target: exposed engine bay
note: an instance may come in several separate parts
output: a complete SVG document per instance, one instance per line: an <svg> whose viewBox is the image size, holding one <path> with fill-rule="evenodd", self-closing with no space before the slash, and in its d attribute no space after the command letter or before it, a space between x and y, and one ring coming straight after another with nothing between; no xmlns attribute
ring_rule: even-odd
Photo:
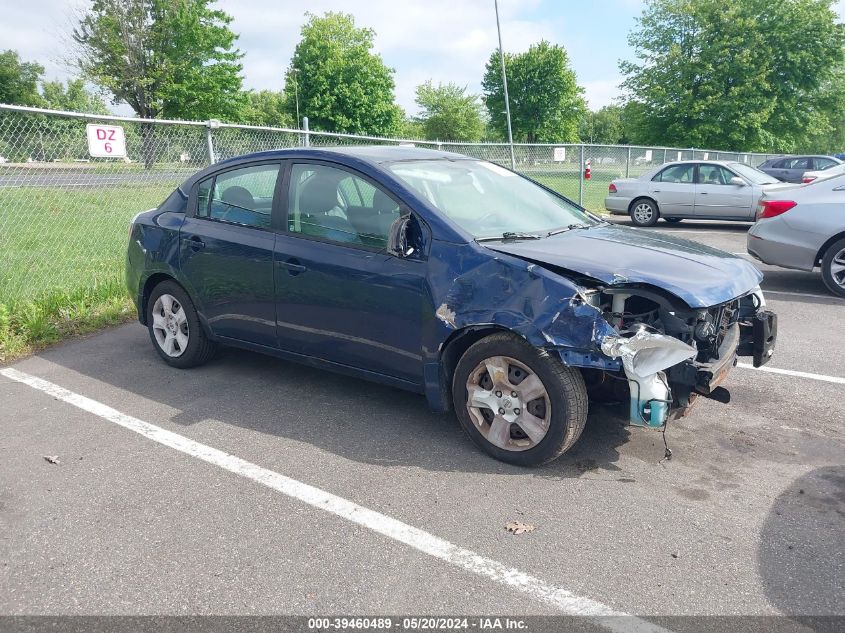
<svg viewBox="0 0 845 633"><path fill-rule="evenodd" d="M670 419L683 416L699 394L724 401L730 396L719 386L740 356L753 356L755 368L767 362L773 353L777 325L775 313L765 310L765 300L759 288L739 298L708 308L692 309L676 298L655 289L640 287L607 287L582 291L583 299L601 312L605 320L617 330L619 336L608 336L601 342L601 350L608 357L621 360L622 370L589 370L585 372L592 392L621 392L619 381L626 383L630 401L630 423L637 426L661 427Z"/></svg>

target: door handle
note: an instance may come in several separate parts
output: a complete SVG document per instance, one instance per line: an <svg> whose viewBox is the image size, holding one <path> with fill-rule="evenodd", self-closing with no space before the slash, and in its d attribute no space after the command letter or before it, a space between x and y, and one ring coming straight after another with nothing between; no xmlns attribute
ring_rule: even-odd
<svg viewBox="0 0 845 633"><path fill-rule="evenodd" d="M709 193L705 191L701 191L703 192L698 192L699 195L706 195Z"/></svg>
<svg viewBox="0 0 845 633"><path fill-rule="evenodd" d="M297 259L293 258L286 261L278 261L277 264L281 267L286 268L291 275L297 275L306 271L307 267L303 265Z"/></svg>
<svg viewBox="0 0 845 633"><path fill-rule="evenodd" d="M196 235L192 235L188 240L188 246L194 250L199 250L205 247L205 244L200 237Z"/></svg>

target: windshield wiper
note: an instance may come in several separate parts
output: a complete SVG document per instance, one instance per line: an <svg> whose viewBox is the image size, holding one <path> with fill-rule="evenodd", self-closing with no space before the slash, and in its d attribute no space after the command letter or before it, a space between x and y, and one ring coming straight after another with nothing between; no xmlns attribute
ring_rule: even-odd
<svg viewBox="0 0 845 633"><path fill-rule="evenodd" d="M551 236L555 235L572 230L576 229L580 229L589 228L594 225L584 224L571 224L566 227L549 231L546 236Z"/></svg>
<svg viewBox="0 0 845 633"><path fill-rule="evenodd" d="M476 239L477 242L506 240L529 239L542 239L543 236L530 233L508 231L499 236L495 236L481 237Z"/></svg>

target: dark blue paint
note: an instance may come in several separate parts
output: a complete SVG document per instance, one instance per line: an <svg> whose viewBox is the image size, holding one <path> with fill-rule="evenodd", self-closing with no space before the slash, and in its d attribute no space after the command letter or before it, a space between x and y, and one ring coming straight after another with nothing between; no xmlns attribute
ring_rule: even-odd
<svg viewBox="0 0 845 633"><path fill-rule="evenodd" d="M424 159L465 160L464 156L430 150L384 146L329 149L304 148L260 153L223 161L192 176L157 210L143 213L136 219L127 256L127 281L143 322L145 282L153 275L170 275L182 284L194 300L208 333L218 340L426 393L430 406L441 411L449 406L443 355L446 343L477 327L513 330L534 345L552 350L571 366L618 369L618 361L603 356L598 345L604 337L616 333L597 310L581 301L579 286L585 276L608 285L649 287L673 295L691 307L712 306L743 294L757 286L762 275L747 261L702 245L633 229L604 225L534 241L479 243L383 167L385 161ZM278 216L271 231L194 218L185 210L194 184L215 172L257 162L325 160L362 173L395 195L419 221L418 247L414 257L403 259L368 250L323 242L287 232ZM287 191L279 192L274 213L280 215Z"/></svg>

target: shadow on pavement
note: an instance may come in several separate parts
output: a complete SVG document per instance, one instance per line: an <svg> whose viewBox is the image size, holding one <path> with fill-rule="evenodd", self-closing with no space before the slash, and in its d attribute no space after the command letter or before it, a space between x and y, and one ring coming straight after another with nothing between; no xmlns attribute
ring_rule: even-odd
<svg viewBox="0 0 845 633"><path fill-rule="evenodd" d="M766 595L772 606L788 615L824 616L842 614L845 591L845 465L819 467L800 477L775 500L762 528L758 557L759 574ZM808 605L812 605L812 611L808 612Z"/></svg>
<svg viewBox="0 0 845 633"><path fill-rule="evenodd" d="M464 435L452 414L433 414L420 395L238 349L224 348L208 365L190 370L173 369L164 364L152 349L145 329L135 323L58 347L39 355L46 360L178 411L170 420L185 427L211 418L233 426L303 442L354 461L380 465L415 466L429 470L508 473L525 473L524 469L505 465L480 452ZM594 407L580 441L565 456L533 473L538 476L554 478L578 477L593 470L621 470L614 464L619 458L618 447L629 440L625 406L599 405ZM640 447L653 462L661 457L651 439Z"/></svg>

